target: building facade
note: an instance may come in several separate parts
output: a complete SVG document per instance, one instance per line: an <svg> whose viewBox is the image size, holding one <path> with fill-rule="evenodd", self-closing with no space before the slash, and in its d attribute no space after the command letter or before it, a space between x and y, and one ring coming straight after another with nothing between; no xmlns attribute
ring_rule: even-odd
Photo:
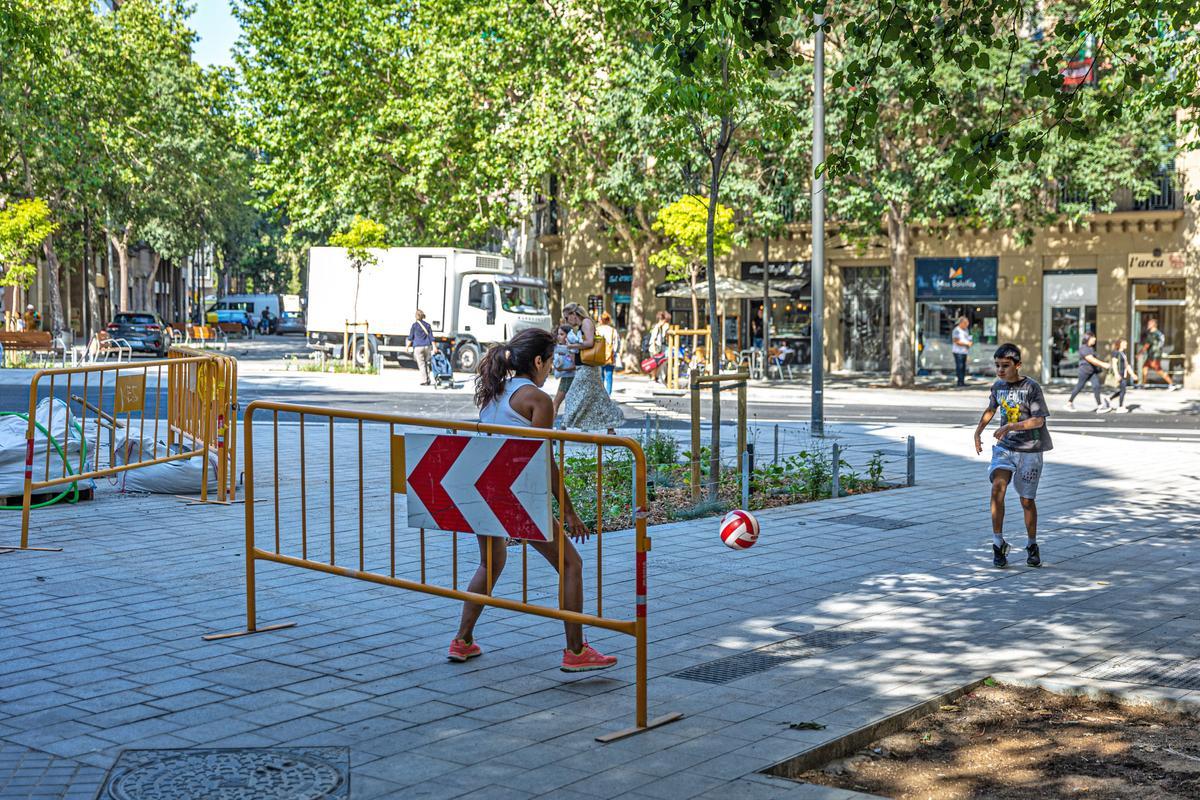
<svg viewBox="0 0 1200 800"><path fill-rule="evenodd" d="M1013 231L977 230L951 223L915 230L902 276L914 325L909 336L912 362L918 372L953 371L949 334L959 316L967 316L975 339L969 359L973 372L989 371L992 352L1000 342L1013 342L1023 350L1026 372L1050 382L1075 380L1081 336L1095 332L1105 353L1112 339L1127 338L1134 355L1152 316L1166 336L1164 368L1191 387L1200 388L1200 204L1186 198L1200 186L1200 157L1194 155L1162 183L1160 193L1146 200L1118 199L1118 210L1041 228L1026 242ZM826 247L827 263L824 284L826 369L835 372L887 372L892 350L890 251L883 232L865 245L842 241L833 226ZM587 217L559 212L555 234L537 254L551 283L552 311L569 301L610 312L621 329L628 325L632 266ZM807 225L797 224L769 246L770 287L787 295L771 299L772 344L788 341L805 365L811 349L811 236ZM759 335L762 299L725 300L727 348L744 349ZM736 249L716 265L718 274L762 284L762 243ZM671 310L676 324L691 325L691 299L656 297L665 275L652 269L644 315L647 325L660 309Z"/></svg>

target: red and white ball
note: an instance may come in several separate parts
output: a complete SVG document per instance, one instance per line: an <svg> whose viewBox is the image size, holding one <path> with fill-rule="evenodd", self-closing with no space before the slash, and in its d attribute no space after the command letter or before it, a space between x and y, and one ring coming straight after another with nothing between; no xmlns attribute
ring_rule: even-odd
<svg viewBox="0 0 1200 800"><path fill-rule="evenodd" d="M725 545L736 550L746 550L755 544L759 536L759 524L753 515L746 511L740 510L734 510L727 513L723 519L720 530L720 536Z"/></svg>

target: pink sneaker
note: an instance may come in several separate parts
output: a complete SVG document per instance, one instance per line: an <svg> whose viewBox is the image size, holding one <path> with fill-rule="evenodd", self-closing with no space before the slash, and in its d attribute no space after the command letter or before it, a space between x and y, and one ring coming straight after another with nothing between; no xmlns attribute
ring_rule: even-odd
<svg viewBox="0 0 1200 800"><path fill-rule="evenodd" d="M473 641L469 643L461 639L456 638L452 642L449 648L448 655L449 660L455 662L465 662L472 658L480 656L482 652L481 648Z"/></svg>
<svg viewBox="0 0 1200 800"><path fill-rule="evenodd" d="M616 656L607 656L600 653L585 642L582 650L578 653L573 653L568 649L564 649L562 663L560 669L565 672L579 672L605 669L615 666L618 660Z"/></svg>

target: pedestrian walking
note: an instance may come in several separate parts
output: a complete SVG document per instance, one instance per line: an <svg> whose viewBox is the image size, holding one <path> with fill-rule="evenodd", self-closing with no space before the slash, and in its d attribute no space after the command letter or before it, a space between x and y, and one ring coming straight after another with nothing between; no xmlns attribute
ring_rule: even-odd
<svg viewBox="0 0 1200 800"><path fill-rule="evenodd" d="M433 337L432 328L425 318L425 314L421 309L417 309L414 314L415 320L410 329L408 341L414 359L420 372L422 386L430 385L430 370L432 353Z"/></svg>
<svg viewBox="0 0 1200 800"><path fill-rule="evenodd" d="M671 326L671 313L664 310L657 313L655 323L651 328L649 340L649 355L660 360L660 365L654 370L654 380L659 383L663 382L666 366L665 352L669 343L669 330Z"/></svg>
<svg viewBox="0 0 1200 800"><path fill-rule="evenodd" d="M1079 348L1078 380L1065 407L1069 410L1074 410L1074 400L1087 383L1091 383L1096 406L1095 411L1100 414L1111 410L1107 398L1101 398L1101 376L1108 371L1109 365L1097 357L1096 350L1097 336L1093 333L1086 333Z"/></svg>
<svg viewBox="0 0 1200 800"><path fill-rule="evenodd" d="M41 326L41 318L40 314L32 304L28 304L23 316L24 330L29 331L33 331L40 330Z"/></svg>
<svg viewBox="0 0 1200 800"><path fill-rule="evenodd" d="M1162 369L1162 360L1165 348L1165 335L1159 328L1157 318L1151 317L1147 322L1147 328L1142 338L1141 352L1145 354L1145 360L1142 367L1141 376L1141 385L1146 386L1149 371L1155 372L1167 385L1167 391L1177 390L1183 387L1175 383L1169 373Z"/></svg>
<svg viewBox="0 0 1200 800"><path fill-rule="evenodd" d="M563 403L564 427L586 430L605 430L611 434L624 422L624 415L619 405L609 397L603 386L600 366L584 364L577 354L575 377ZM567 345L577 353L593 348L597 341L595 324L582 306L572 302L564 307L564 318L568 324L579 329L581 341Z"/></svg>
<svg viewBox="0 0 1200 800"><path fill-rule="evenodd" d="M607 362L601 368L603 382L606 392L611 396L613 385L613 380L617 355L619 348L619 333L612 323L612 316L607 312L602 312L600 320L600 324L596 326L596 333L605 339L607 346Z"/></svg>
<svg viewBox="0 0 1200 800"><path fill-rule="evenodd" d="M994 358L997 377L990 390L988 407L983 413L974 435L974 443L977 455L982 452L982 434L999 409L1003 409L1004 416L995 432L988 475L991 483L991 512L993 532L993 565L999 568L1007 566L1007 554L1010 548L1003 536L1006 488L1012 483L1020 498L1027 535L1027 565L1041 567L1040 551L1037 541L1037 509L1035 499L1043 467L1043 453L1052 449L1053 445L1046 423L1049 414L1041 386L1028 377L1020 375L1021 355L1019 348L1012 344L1004 344L995 351Z"/></svg>
<svg viewBox="0 0 1200 800"><path fill-rule="evenodd" d="M490 424L550 429L553 425L554 415L551 398L541 389L553 366L555 338L549 331L531 328L519 332L508 343L492 347L482 358L476 380L475 402L479 410L479 422ZM562 525L555 524L553 542L528 542L557 572L562 557L563 608L575 612L583 611L582 557L564 534L568 533L577 542L585 542L590 534L573 508L569 495L559 489L563 477L555 467L551 469L551 483L554 496L563 498ZM564 622L566 643L560 667L563 672L577 672L605 669L616 665L618 658L601 654L587 643L580 624ZM480 563L467 588L472 593L490 595L505 566L507 551L504 537L477 536L480 553ZM448 659L460 663L481 655L482 651L474 639L474 628L483 610L481 603L464 602L459 629L449 648ZM489 550L492 567L493 585L487 584Z"/></svg>
<svg viewBox="0 0 1200 800"><path fill-rule="evenodd" d="M1126 339L1115 339L1112 344L1113 348L1110 357L1110 370L1109 375L1116 379L1116 390L1110 397L1110 407L1112 400L1117 400L1117 405L1111 409L1118 413L1127 413L1131 410L1124 405L1126 390L1131 383L1137 380L1137 375L1130 362L1127 352L1128 343Z"/></svg>
<svg viewBox="0 0 1200 800"><path fill-rule="evenodd" d="M965 381L968 355L974 340L969 331L969 319L965 316L960 316L955 327L952 331L952 353L954 358L957 386L961 387L966 385Z"/></svg>
<svg viewBox="0 0 1200 800"><path fill-rule="evenodd" d="M556 342L554 354L554 374L558 381L558 386L553 401L553 408L556 419L560 408L573 381L576 368L575 361L575 352L568 345L580 342L579 334L570 326L564 323L558 326L556 330Z"/></svg>

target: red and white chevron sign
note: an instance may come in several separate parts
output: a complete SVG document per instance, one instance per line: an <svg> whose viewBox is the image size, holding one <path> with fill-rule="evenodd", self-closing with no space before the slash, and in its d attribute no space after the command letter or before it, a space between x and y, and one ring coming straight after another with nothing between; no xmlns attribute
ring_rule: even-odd
<svg viewBox="0 0 1200 800"><path fill-rule="evenodd" d="M504 437L421 434L404 434L404 454L406 470L408 527L446 530L537 541L550 541L552 528L550 479L551 459L548 443L543 440Z"/></svg>

